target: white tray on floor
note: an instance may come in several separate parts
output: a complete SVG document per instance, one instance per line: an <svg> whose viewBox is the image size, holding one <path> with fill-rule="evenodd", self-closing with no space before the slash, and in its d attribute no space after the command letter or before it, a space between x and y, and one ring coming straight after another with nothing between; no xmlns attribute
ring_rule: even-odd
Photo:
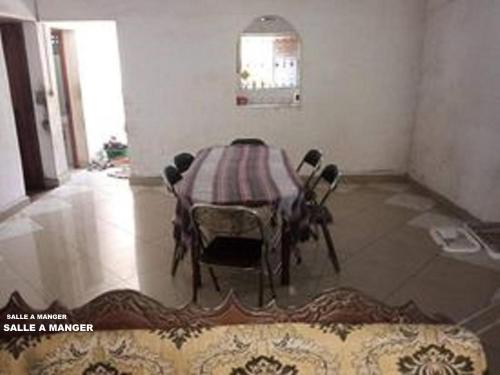
<svg viewBox="0 0 500 375"><path fill-rule="evenodd" d="M466 228L457 226L443 226L439 227L434 227L429 230L431 236L436 243L443 248L444 251L451 253L475 253L481 249L481 244L476 240L474 236L469 233Z"/></svg>

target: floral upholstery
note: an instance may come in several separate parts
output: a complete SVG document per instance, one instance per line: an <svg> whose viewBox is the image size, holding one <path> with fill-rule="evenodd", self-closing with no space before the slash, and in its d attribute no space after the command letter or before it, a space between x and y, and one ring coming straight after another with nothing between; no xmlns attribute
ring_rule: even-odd
<svg viewBox="0 0 500 375"><path fill-rule="evenodd" d="M3 347L0 353L0 374L55 374L114 375L137 374L215 374L248 375L261 374L284 375L307 374L353 374L364 375L387 374L422 375L467 375L486 373L486 359L480 343L475 335L459 327L442 325L382 324L353 325L347 324L325 324L278 323L218 326L190 332L188 328L178 328L184 332L153 330L130 330L100 331L92 333L64 333Z"/></svg>

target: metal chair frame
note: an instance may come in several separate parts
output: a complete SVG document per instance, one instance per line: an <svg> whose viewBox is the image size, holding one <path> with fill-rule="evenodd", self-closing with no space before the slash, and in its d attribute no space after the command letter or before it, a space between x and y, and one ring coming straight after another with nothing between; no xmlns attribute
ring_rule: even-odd
<svg viewBox="0 0 500 375"><path fill-rule="evenodd" d="M192 250L193 280L193 301L197 302L198 289L201 285L201 269L200 265L207 265L216 290L220 292L220 287L212 267L221 267L236 268L246 270L258 271L259 276L259 289L258 302L259 306L263 306L264 276L267 270L268 279L273 299L276 296L274 287L273 274L269 258L269 239L267 238L263 223L256 211L243 206L224 206L208 204L195 204L191 210L191 217L196 238ZM203 263L200 260L200 256L210 243L202 231L203 223L198 222L197 213L201 209L216 210L223 210L227 212L241 213L243 212L254 220L256 224L255 228L258 229L258 233L262 242L260 264L260 268L250 267L251 268ZM217 234L222 234L231 235L235 232L220 230L211 230ZM232 237L239 238L245 238L234 234Z"/></svg>
<svg viewBox="0 0 500 375"><path fill-rule="evenodd" d="M265 146L266 144L262 139L256 138L236 138L238 139L234 139L230 144L231 145L258 145Z"/></svg>
<svg viewBox="0 0 500 375"><path fill-rule="evenodd" d="M182 180L182 176L176 167L169 164L163 171L162 176L168 192L172 194L178 200L178 196L175 187L178 182ZM176 274L179 263L184 258L186 251L185 247L177 240L175 240L173 259L172 258L171 274L173 278ZM174 224L174 220L172 218L172 224Z"/></svg>
<svg viewBox="0 0 500 375"><path fill-rule="evenodd" d="M193 162L195 158L194 156L189 153L185 152L176 155L173 159L173 161L180 174L184 173L189 169Z"/></svg>
<svg viewBox="0 0 500 375"><path fill-rule="evenodd" d="M177 193L175 189L175 185L180 181L182 180L182 175L176 167L172 165L168 165L168 166L164 168L162 175L163 180L167 188L167 191L177 197Z"/></svg>
<svg viewBox="0 0 500 375"><path fill-rule="evenodd" d="M323 155L321 151L317 149L311 149L306 153L297 167L296 172L299 173L303 166L306 164L310 165L313 169L307 179L304 183L304 190L308 190L310 184L316 174L321 168L322 163ZM311 159L310 158L317 159L317 163L312 163L307 159Z"/></svg>
<svg viewBox="0 0 500 375"><path fill-rule="evenodd" d="M311 189L314 192L317 187L322 180L326 180L329 184L328 190L319 201L316 199L316 195L314 193L310 202L308 203L311 210L311 214L310 221L312 225L320 227L327 246L329 257L336 272L340 272L340 267L334 244L330 233L328 229L328 225L327 214L329 213L325 205L327 200L333 191L337 188L341 175L336 165L332 164L328 164L323 170L313 184ZM312 234L317 241L318 236L317 232Z"/></svg>

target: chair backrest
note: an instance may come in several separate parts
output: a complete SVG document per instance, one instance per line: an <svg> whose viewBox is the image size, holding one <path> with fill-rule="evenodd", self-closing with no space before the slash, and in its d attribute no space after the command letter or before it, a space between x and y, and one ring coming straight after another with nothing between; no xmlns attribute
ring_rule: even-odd
<svg viewBox="0 0 500 375"><path fill-rule="evenodd" d="M302 168L305 164L309 165L313 168L310 174L304 184L304 188L307 189L311 181L317 172L321 167L322 156L322 152L316 149L311 149L306 153L296 169L298 174Z"/></svg>
<svg viewBox="0 0 500 375"><path fill-rule="evenodd" d="M204 204L195 204L191 210L191 215L194 226L199 239L204 240L208 237L217 236L252 237L256 236L265 241L263 224L261 219L255 211L246 207L238 206L227 206Z"/></svg>
<svg viewBox="0 0 500 375"><path fill-rule="evenodd" d="M188 170L191 165L195 159L193 155L184 152L176 155L173 160L176 167L181 174Z"/></svg>
<svg viewBox="0 0 500 375"><path fill-rule="evenodd" d="M319 202L318 205L323 205L326 201L329 196L336 188L340 177L340 173L337 166L334 164L330 164L325 166L320 174L312 186L312 190L316 190L317 186L321 181L325 181L328 185L328 189L324 195Z"/></svg>
<svg viewBox="0 0 500 375"><path fill-rule="evenodd" d="M162 175L162 176L166 185L168 190L175 195L177 195L176 193L175 186L181 179L182 181L182 176L178 170L175 166L170 165L166 167L165 168Z"/></svg>
<svg viewBox="0 0 500 375"><path fill-rule="evenodd" d="M262 139L254 138L237 138L239 139L234 139L231 143L231 145L266 145L266 144Z"/></svg>

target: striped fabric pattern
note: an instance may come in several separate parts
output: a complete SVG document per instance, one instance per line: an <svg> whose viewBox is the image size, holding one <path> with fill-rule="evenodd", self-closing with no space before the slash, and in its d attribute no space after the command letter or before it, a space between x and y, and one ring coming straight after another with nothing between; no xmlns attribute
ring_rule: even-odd
<svg viewBox="0 0 500 375"><path fill-rule="evenodd" d="M191 207L197 203L204 203L220 205L240 205L250 207L270 207L273 212L282 216L287 224L287 232L291 242L298 242L298 234L307 222L307 213L300 180L285 152L281 149L269 146L245 145L232 145L230 146L215 146L199 151L192 165L177 188L178 199L174 227L174 237L187 248L191 246L194 234L190 214Z"/></svg>
<svg viewBox="0 0 500 375"><path fill-rule="evenodd" d="M225 205L241 205L253 207L265 205L271 205L281 209L285 214L292 214L293 206L301 197L301 184L285 152L281 149L269 146L243 145L235 145L231 146L216 146L204 149L199 152L192 166L179 186L178 193L182 202L191 205L197 203L207 203Z"/></svg>

